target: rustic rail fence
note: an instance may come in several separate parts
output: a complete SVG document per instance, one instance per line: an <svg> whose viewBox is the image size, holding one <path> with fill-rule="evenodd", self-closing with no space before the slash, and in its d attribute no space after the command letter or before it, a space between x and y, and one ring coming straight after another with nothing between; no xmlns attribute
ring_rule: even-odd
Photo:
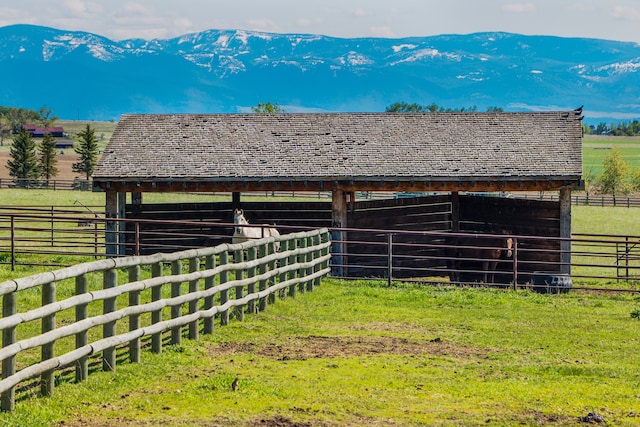
<svg viewBox="0 0 640 427"><path fill-rule="evenodd" d="M151 255L104 259L54 271L0 283L3 313L0 322L3 343L0 353L2 364L2 377L0 381L1 409L7 411L14 410L16 386L40 376L40 394L49 395L54 391L55 371L74 366L76 381L87 380L90 357L102 354L103 370L114 371L116 367L116 349L125 347L131 362L140 362L141 338L151 337L151 351L162 352L162 333L170 331L171 344L180 344L185 327L190 339L197 339L200 332L212 334L216 315L222 325L228 324L231 310L237 319L243 320L245 314L263 310L279 296L295 296L297 292L312 291L330 271L330 235L327 229L317 229L250 241L239 244L222 244L214 247ZM20 312L21 302L33 300L35 294L41 295L41 307ZM121 278L123 270L128 273L126 279ZM182 292L188 283L188 293ZM281 249L275 251L277 241ZM150 277L143 278L143 272Z"/></svg>

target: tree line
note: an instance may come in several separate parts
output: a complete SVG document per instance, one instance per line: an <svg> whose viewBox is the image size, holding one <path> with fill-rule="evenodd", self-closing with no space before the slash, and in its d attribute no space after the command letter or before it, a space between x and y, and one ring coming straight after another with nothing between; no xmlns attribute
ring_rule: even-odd
<svg viewBox="0 0 640 427"><path fill-rule="evenodd" d="M617 123L612 123L608 126L605 122L601 122L597 125L583 125L584 133L591 135L601 135L624 136L636 136L640 135L640 121L635 120L627 122L622 121Z"/></svg>
<svg viewBox="0 0 640 427"><path fill-rule="evenodd" d="M5 166L9 169L9 175L13 178L16 186L28 187L40 184L49 185L49 181L58 174L57 161L56 139L46 131L39 145L30 133L26 130L24 124L35 123L46 129L52 126L58 118L52 115L52 110L45 106L36 111L21 108L5 107L0 106L0 131L3 143L6 135L13 134L13 142L10 148L10 158ZM98 148L94 130L88 123L86 128L77 135L80 144L73 148L80 157L79 161L72 164L73 172L85 175L88 181L97 164L98 154Z"/></svg>

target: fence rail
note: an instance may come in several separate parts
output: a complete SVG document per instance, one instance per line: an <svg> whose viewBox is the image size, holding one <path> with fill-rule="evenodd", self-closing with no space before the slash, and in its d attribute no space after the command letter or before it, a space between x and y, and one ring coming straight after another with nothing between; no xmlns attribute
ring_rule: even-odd
<svg viewBox="0 0 640 427"><path fill-rule="evenodd" d="M318 229L234 244L223 244L210 248L194 249L172 253L106 259L0 283L0 294L3 299L3 315L0 321L3 343L0 353L2 364L2 378L0 382L1 410L13 411L15 403L15 389L20 383L40 376L40 388L43 396L53 393L55 371L70 365L76 365L76 380L81 381L87 379L89 357L102 353L103 370L113 371L116 367L116 348L126 344L131 362L140 362L141 339L150 335L152 352L162 351L162 332L171 331L171 344L180 344L184 327L188 328L189 339L197 339L201 326L204 333L213 333L213 318L218 315L221 325L227 325L231 310L238 320L243 320L244 314L266 309L268 303L275 301L277 295L295 296L297 292L312 291L329 272L330 240L328 229ZM40 288L42 296L42 307L19 311L20 299L31 288ZM121 270L127 270L128 276L124 282L118 278ZM70 297L60 300L56 299L59 292ZM40 358L31 351L41 348ZM150 273L150 277L142 277L142 270ZM167 264L170 274L163 274ZM187 283L189 292L182 293ZM279 242L280 250L276 252L275 247ZM58 321L66 326L57 327Z"/></svg>
<svg viewBox="0 0 640 427"><path fill-rule="evenodd" d="M640 236L574 234L571 239L529 236L513 236L517 251L515 257L498 260L499 282L503 284L518 284L540 271L571 271L571 277L581 285L613 289L635 289L640 279ZM389 279L444 280L452 274L452 259L447 253L452 244L446 240L452 235L447 231L412 231L369 229L330 229L334 237L332 272L335 277L356 278L368 277ZM106 257L105 226L106 219L93 217L90 213L43 214L24 212L10 214L0 211L0 264L14 268L20 265L63 267L89 259L100 259ZM119 220L125 238L119 244L121 254L141 255L159 252L170 252L202 247L209 247L231 242L233 224L195 221ZM480 281L473 274L479 274L481 260L477 259L465 266L471 278L465 282ZM288 226L277 226L282 233L304 231L310 228ZM569 243L570 251L560 249L563 242ZM570 255L570 261L562 261L563 255Z"/></svg>

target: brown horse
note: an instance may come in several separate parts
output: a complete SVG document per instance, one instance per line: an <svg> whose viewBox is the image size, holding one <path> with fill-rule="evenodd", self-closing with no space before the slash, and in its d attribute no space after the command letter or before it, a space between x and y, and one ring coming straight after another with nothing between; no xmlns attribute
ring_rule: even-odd
<svg viewBox="0 0 640 427"><path fill-rule="evenodd" d="M476 235L455 236L447 239L446 253L449 276L452 282L460 282L460 272L464 267L474 263L482 266L483 283L494 283L495 277L495 273L499 260L504 257L511 258L513 254L513 238L504 232L504 236L489 236L480 234Z"/></svg>

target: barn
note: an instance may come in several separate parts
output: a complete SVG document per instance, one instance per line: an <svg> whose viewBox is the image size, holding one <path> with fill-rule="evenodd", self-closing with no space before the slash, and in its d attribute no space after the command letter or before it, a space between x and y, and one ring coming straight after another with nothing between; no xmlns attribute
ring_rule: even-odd
<svg viewBox="0 0 640 427"><path fill-rule="evenodd" d="M486 231L499 226L517 233L567 237L571 235L571 191L582 187L582 111L460 113L353 113L201 114L123 115L93 174L94 191L106 191L106 211L109 218L180 218L192 220L230 222L232 207L241 206L259 213L254 222L333 227L338 238L342 228L395 228L410 227L417 230ZM149 206L143 202L143 193L168 192L230 193L230 202L214 204ZM269 191L331 192L331 201L326 203L284 202L247 205L240 198L240 194ZM559 192L558 202L540 202L515 198L484 197L490 193ZM112 255L121 254L122 224L113 220L107 227L108 252ZM372 192L391 192L409 197L357 202L355 194ZM562 257L570 256L569 243L562 241ZM412 217L410 225L398 219Z"/></svg>

